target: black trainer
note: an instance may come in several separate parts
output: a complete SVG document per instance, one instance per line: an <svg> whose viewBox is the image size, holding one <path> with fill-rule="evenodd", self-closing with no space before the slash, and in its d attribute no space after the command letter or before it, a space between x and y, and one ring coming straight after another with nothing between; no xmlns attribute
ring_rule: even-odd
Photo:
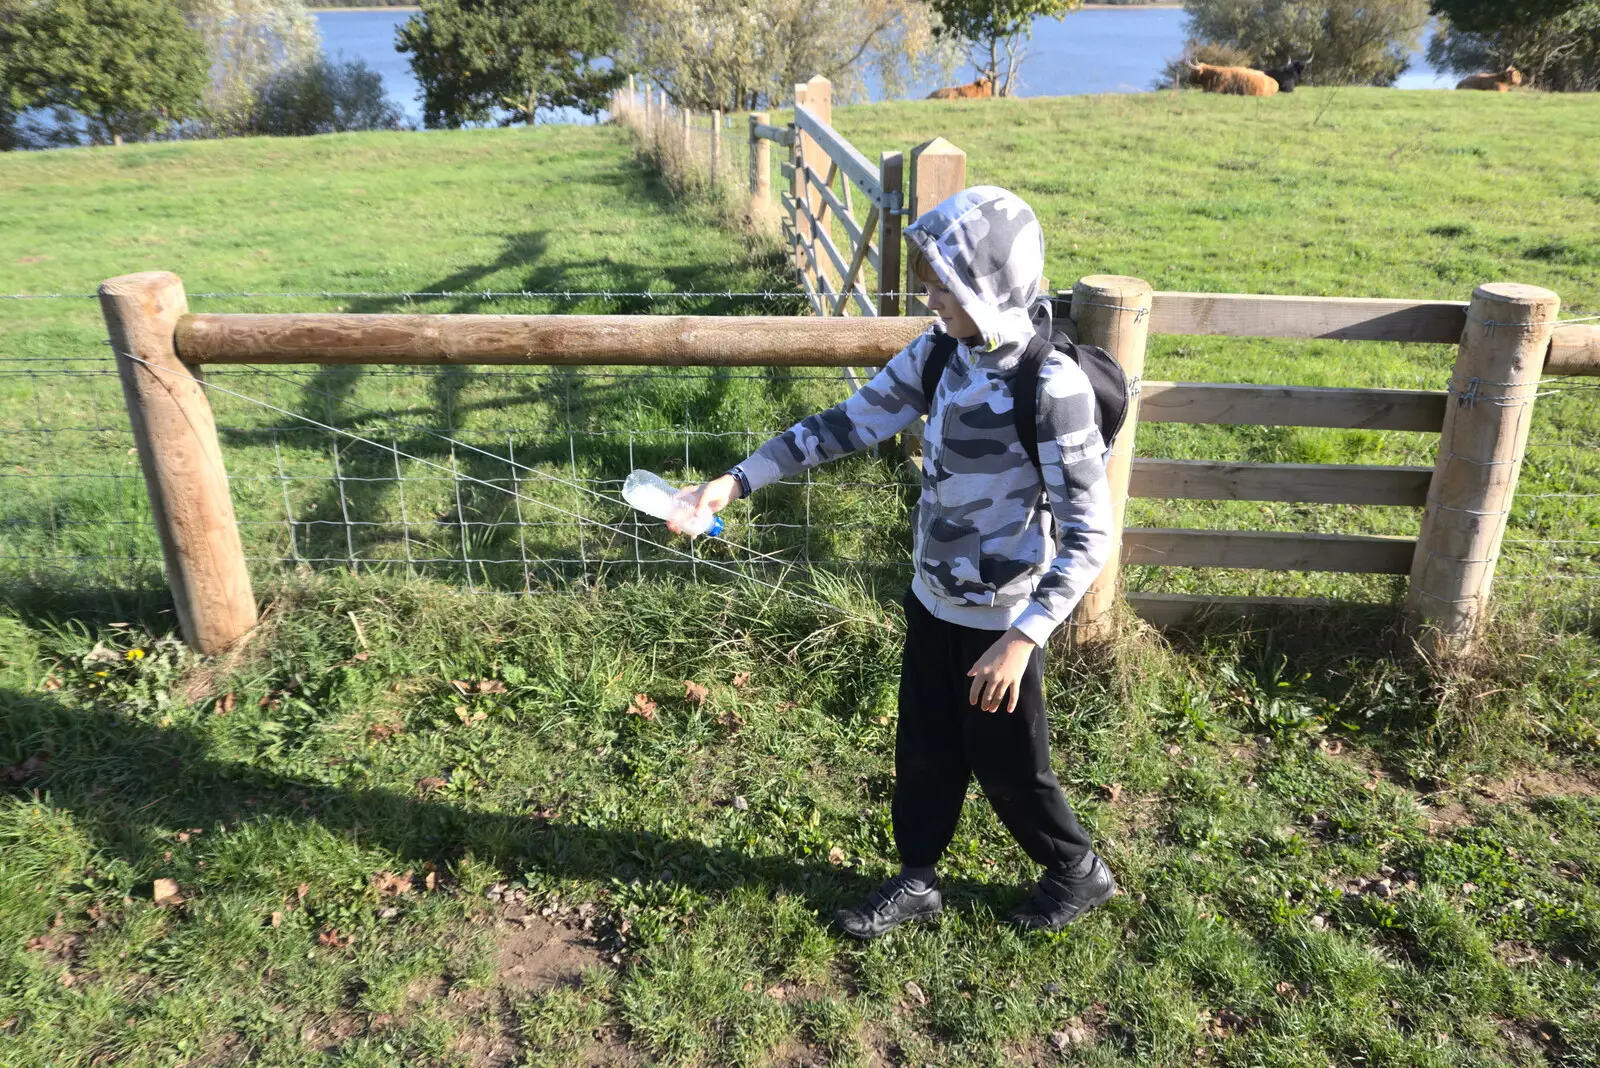
<svg viewBox="0 0 1600 1068"><path fill-rule="evenodd" d="M1058 931L1073 922L1090 909L1106 902L1117 892L1117 885L1110 871L1098 855L1093 855L1088 871L1077 877L1058 872L1047 872L1041 877L1031 898L1011 914L1011 923L1025 931Z"/></svg>
<svg viewBox="0 0 1600 1068"><path fill-rule="evenodd" d="M835 915L835 923L841 931L859 939L872 939L887 933L905 922L934 919L942 912L942 898L936 883L918 891L904 874L897 874L886 881L863 902L851 908L839 910Z"/></svg>

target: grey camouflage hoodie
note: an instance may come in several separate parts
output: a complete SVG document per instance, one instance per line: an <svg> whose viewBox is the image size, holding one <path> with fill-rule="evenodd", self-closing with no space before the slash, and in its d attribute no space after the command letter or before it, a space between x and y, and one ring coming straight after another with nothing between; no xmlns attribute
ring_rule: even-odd
<svg viewBox="0 0 1600 1068"><path fill-rule="evenodd" d="M1105 448L1093 418L1093 393L1085 375L1071 359L1056 353L1041 367L1037 402L1040 469L1030 462L1013 427L1010 378L1034 329L1030 316L1043 265L1043 233L1029 205L1004 189L984 185L959 192L916 220L905 232L978 327L982 338L962 339L932 398L923 396L922 372L941 324L916 338L850 398L776 436L740 465L753 489L882 441L927 414L914 545L914 593L933 616L961 625L999 631L1015 626L1039 646L1070 613L1108 559L1112 511L1103 465Z"/></svg>

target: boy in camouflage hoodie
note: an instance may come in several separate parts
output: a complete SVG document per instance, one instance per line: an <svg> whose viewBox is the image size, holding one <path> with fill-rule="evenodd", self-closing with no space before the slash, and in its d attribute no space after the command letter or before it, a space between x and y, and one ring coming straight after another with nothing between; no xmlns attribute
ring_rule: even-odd
<svg viewBox="0 0 1600 1068"><path fill-rule="evenodd" d="M1011 918L1025 930L1057 930L1115 894L1115 882L1076 820L1050 767L1049 733L1042 691L1043 648L1050 634L1065 621L1108 559L1112 515L1091 385L1073 360L1054 352L1039 370L1037 404L1039 466L1032 464L1014 428L1009 381L1035 328L1032 320L1043 264L1043 233L1029 205L1002 188L975 186L949 198L905 229L908 256L939 322L915 339L854 395L769 441L726 475L698 488L698 508L709 512L788 475L884 441L925 414L921 491L914 538L914 576L905 603L907 627L900 686L892 825L903 869L858 906L840 911L835 920L847 934L871 939L909 920L933 918L943 909L934 866L952 838L973 773L1001 820L1027 853L1045 869L1032 896ZM924 395L923 368L940 333L953 335L959 343L931 397Z"/></svg>

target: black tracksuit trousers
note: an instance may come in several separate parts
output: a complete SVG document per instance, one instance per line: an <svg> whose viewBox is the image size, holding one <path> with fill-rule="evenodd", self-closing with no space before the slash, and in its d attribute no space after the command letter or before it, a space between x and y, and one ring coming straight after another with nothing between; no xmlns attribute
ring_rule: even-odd
<svg viewBox="0 0 1600 1068"><path fill-rule="evenodd" d="M1049 869L1075 865L1090 848L1089 838L1077 821L1050 766L1049 731L1043 697L1043 649L1034 650L1024 675L1016 711L985 712L968 700L973 680L966 674L1002 632L967 628L935 618L909 590L905 602L907 626L902 662L896 742L896 783L892 809L895 842L905 867L932 867L952 840L973 773L1001 821L1033 860Z"/></svg>

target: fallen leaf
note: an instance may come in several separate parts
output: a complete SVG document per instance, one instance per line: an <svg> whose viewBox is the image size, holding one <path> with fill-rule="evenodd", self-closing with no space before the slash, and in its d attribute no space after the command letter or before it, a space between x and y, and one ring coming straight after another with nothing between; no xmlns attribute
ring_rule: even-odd
<svg viewBox="0 0 1600 1068"><path fill-rule="evenodd" d="M928 1000L926 995L922 988L914 981L907 980L903 988L908 996L916 1000L918 1004L926 1004Z"/></svg>
<svg viewBox="0 0 1600 1068"><path fill-rule="evenodd" d="M169 878L158 878L153 881L152 888L152 901L159 906L174 905L181 904L183 900L180 894L177 882Z"/></svg>
<svg viewBox="0 0 1600 1068"><path fill-rule="evenodd" d="M69 971L62 973L58 981L62 987L71 987L76 982L76 977Z"/></svg>
<svg viewBox="0 0 1600 1068"><path fill-rule="evenodd" d="M637 693L626 710L627 714L638 716L648 721L656 718L658 704L646 694Z"/></svg>
<svg viewBox="0 0 1600 1068"><path fill-rule="evenodd" d="M101 642L97 642L93 649L82 659L85 664L119 662L123 660L122 655L108 648Z"/></svg>
<svg viewBox="0 0 1600 1068"><path fill-rule="evenodd" d="M747 685L751 677L751 672L742 672L736 674L732 680L732 685L737 688L742 688Z"/></svg>
<svg viewBox="0 0 1600 1068"><path fill-rule="evenodd" d="M43 681L43 688L48 691L54 691L60 689L62 685L61 680L54 676L48 676Z"/></svg>
<svg viewBox="0 0 1600 1068"><path fill-rule="evenodd" d="M1286 980L1275 983L1274 987L1275 993L1283 997L1292 997L1299 992L1294 984Z"/></svg>
<svg viewBox="0 0 1600 1068"><path fill-rule="evenodd" d="M486 717L487 713L481 709L469 715L467 706L463 705L458 705L455 709L456 714L463 724L470 724L483 721Z"/></svg>
<svg viewBox="0 0 1600 1068"><path fill-rule="evenodd" d="M386 870L380 871L372 875L370 879L370 884L377 892L380 898L397 896L409 892L412 888L412 880L413 870L409 869L402 875L398 875Z"/></svg>
<svg viewBox="0 0 1600 1068"><path fill-rule="evenodd" d="M50 950L54 948L54 941L47 935L41 935L28 940L25 944L24 948L26 952L40 952Z"/></svg>
<svg viewBox="0 0 1600 1068"><path fill-rule="evenodd" d="M1093 1036L1088 1028L1077 1024L1069 1023L1062 1029L1051 1033L1050 1040L1053 1047L1059 1052L1063 1052L1069 1049L1086 1046L1093 1044Z"/></svg>
<svg viewBox="0 0 1600 1068"><path fill-rule="evenodd" d="M403 732L403 725L398 723L378 723L369 727L369 735L376 741L385 741L394 736Z"/></svg>
<svg viewBox="0 0 1600 1068"><path fill-rule="evenodd" d="M185 831L180 831L175 834L175 838L180 844L184 844L189 841L191 836L189 832Z"/></svg>
<svg viewBox="0 0 1600 1068"><path fill-rule="evenodd" d="M0 769L0 781L21 782L40 773L49 758L49 753L41 750L20 763Z"/></svg>
<svg viewBox="0 0 1600 1068"><path fill-rule="evenodd" d="M788 711L799 707L797 702L785 700L777 703L776 711L780 713Z"/></svg>
<svg viewBox="0 0 1600 1068"><path fill-rule="evenodd" d="M471 693L472 687L470 683L462 680L451 680L451 684L461 695L465 696Z"/></svg>
<svg viewBox="0 0 1600 1068"><path fill-rule="evenodd" d="M747 811L749 808L749 804L746 798L741 795L736 795L732 801L732 806L735 810L742 811Z"/></svg>
<svg viewBox="0 0 1600 1068"><path fill-rule="evenodd" d="M708 688L690 680L684 680L683 684L686 692L685 697L689 703L697 706L703 704L709 696Z"/></svg>
<svg viewBox="0 0 1600 1068"><path fill-rule="evenodd" d="M363 650L356 653L352 658L354 660L359 662L368 660L370 655L368 651Z"/></svg>
<svg viewBox="0 0 1600 1068"><path fill-rule="evenodd" d="M1117 803L1122 796L1123 788L1120 783L1113 782L1103 785L1099 788L1102 798L1108 800L1113 803Z"/></svg>
<svg viewBox="0 0 1600 1068"><path fill-rule="evenodd" d="M271 913L269 923L274 928L280 928L284 914L280 911L275 911Z"/></svg>
<svg viewBox="0 0 1600 1068"><path fill-rule="evenodd" d="M327 928L318 933L317 940L320 945L332 948L343 948L351 943L353 936L349 935L341 935L336 928Z"/></svg>
<svg viewBox="0 0 1600 1068"><path fill-rule="evenodd" d="M842 865L848 857L846 853L841 847L835 846L829 850L828 859L831 864L838 865Z"/></svg>
<svg viewBox="0 0 1600 1068"><path fill-rule="evenodd" d="M502 694L507 692L506 684L503 681L495 679L482 679L477 684L477 692L480 694Z"/></svg>
<svg viewBox="0 0 1600 1068"><path fill-rule="evenodd" d="M781 984L776 984L763 991L766 997L782 1001L787 994Z"/></svg>
<svg viewBox="0 0 1600 1068"><path fill-rule="evenodd" d="M296 889L296 904L302 902L309 892L311 884L302 882Z"/></svg>
<svg viewBox="0 0 1600 1068"><path fill-rule="evenodd" d="M738 731L744 724L744 719L736 709L728 709L719 715L718 722L724 727L731 731Z"/></svg>
<svg viewBox="0 0 1600 1068"><path fill-rule="evenodd" d="M213 711L216 716L226 716L232 712L236 707L237 699L236 694L230 691L223 696L216 704Z"/></svg>
<svg viewBox="0 0 1600 1068"><path fill-rule="evenodd" d="M418 780L417 787L420 795L426 795L441 789L447 785L447 780L436 776L427 776Z"/></svg>
<svg viewBox="0 0 1600 1068"><path fill-rule="evenodd" d="M424 876L424 886L426 890L431 891L435 890L437 886L437 873L434 871L427 871Z"/></svg>

